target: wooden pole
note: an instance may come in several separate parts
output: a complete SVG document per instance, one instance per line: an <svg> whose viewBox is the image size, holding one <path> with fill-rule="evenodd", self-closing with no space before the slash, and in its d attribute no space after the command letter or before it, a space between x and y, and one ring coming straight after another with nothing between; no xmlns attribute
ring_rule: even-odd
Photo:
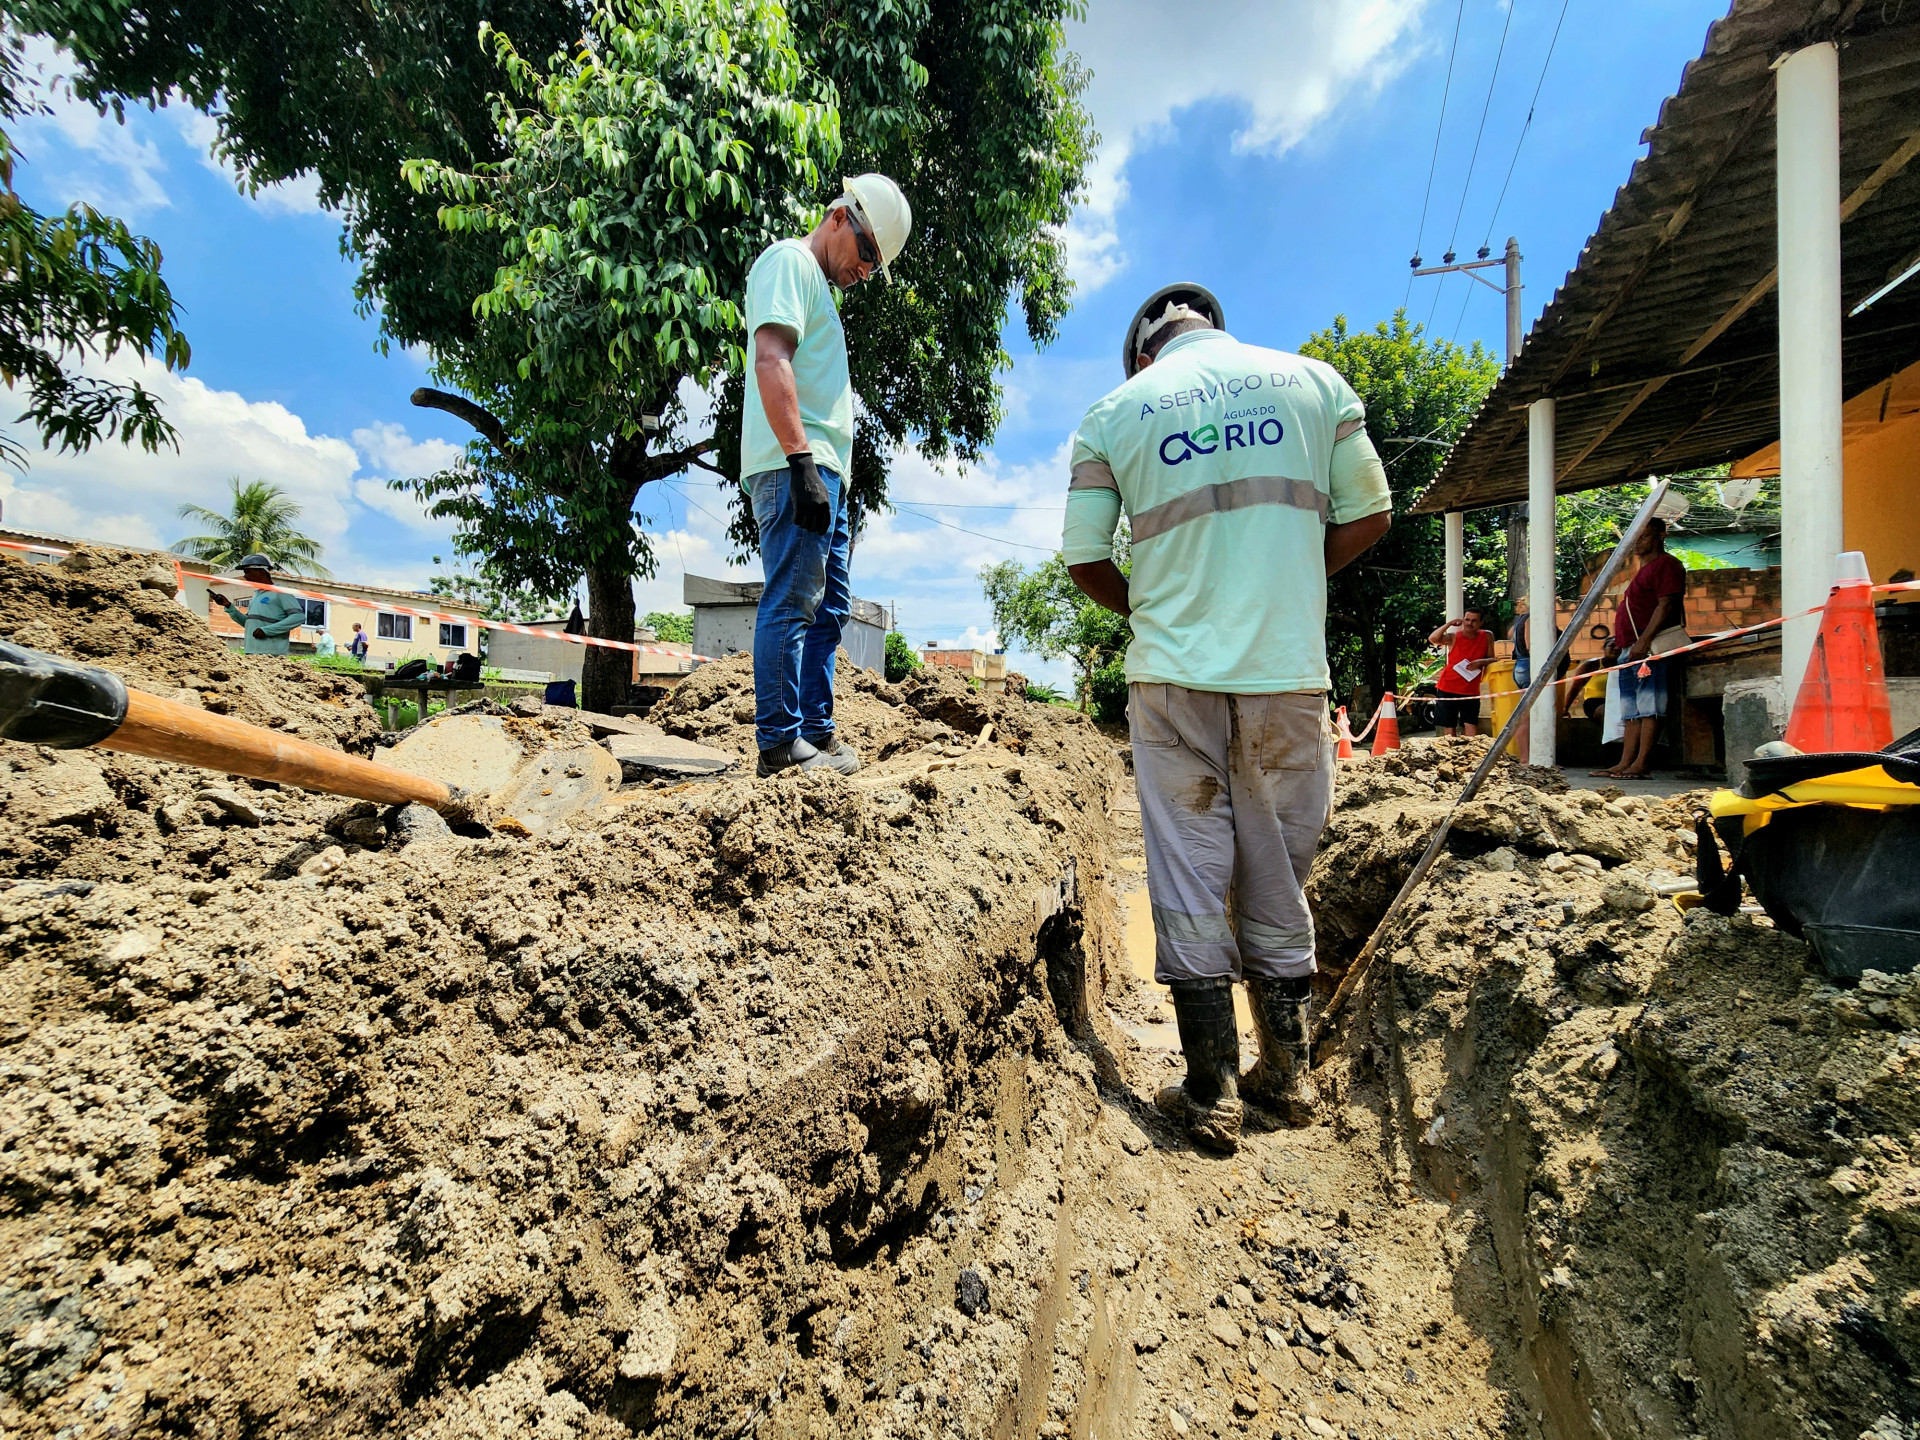
<svg viewBox="0 0 1920 1440"><path fill-rule="evenodd" d="M330 749L239 720L129 689L126 718L115 732L96 743L97 747L386 804L422 803L440 811L456 808L453 791L442 783Z"/></svg>

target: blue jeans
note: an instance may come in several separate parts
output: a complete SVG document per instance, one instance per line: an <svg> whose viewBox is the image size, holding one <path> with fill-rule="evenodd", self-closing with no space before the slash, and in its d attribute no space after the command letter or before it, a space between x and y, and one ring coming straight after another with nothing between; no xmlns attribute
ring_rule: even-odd
<svg viewBox="0 0 1920 1440"><path fill-rule="evenodd" d="M1646 662L1652 673L1644 679L1638 676L1638 663L1630 663L1617 672L1621 719L1626 720L1659 718L1665 714L1667 705L1665 661L1650 659Z"/></svg>
<svg viewBox="0 0 1920 1440"><path fill-rule="evenodd" d="M757 613L753 651L758 749L769 750L803 735L811 743L830 743L834 733L833 686L837 650L850 610L850 527L841 476L823 467L818 471L828 491L832 519L823 536L804 531L795 524L789 471L784 468L752 475L747 483L759 534L765 584Z"/></svg>

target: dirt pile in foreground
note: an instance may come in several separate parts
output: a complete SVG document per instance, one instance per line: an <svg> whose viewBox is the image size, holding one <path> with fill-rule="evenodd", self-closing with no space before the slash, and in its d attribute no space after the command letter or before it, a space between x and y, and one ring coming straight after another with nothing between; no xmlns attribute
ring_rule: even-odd
<svg viewBox="0 0 1920 1440"><path fill-rule="evenodd" d="M531 840L449 835L404 844L352 804L236 783L160 825L107 759L78 755L103 789L87 814L1 811L0 1019L0 1432L38 1435L391 1433L429 1436L1032 1433L1052 1407L1059 1157L1094 1109L1090 1013L1113 946L1110 902L1082 880L1105 871L1105 798L1118 768L1109 745L1076 715L999 700L994 742L951 724L979 713L966 687L944 678L904 696L850 687L842 712L891 757L849 781L815 773L621 793L621 807ZM342 864L300 869L332 845Z"/></svg>
<svg viewBox="0 0 1920 1440"><path fill-rule="evenodd" d="M1920 1086L1911 1067L1920 1051L1920 985L1878 975L1846 990L1828 983L1808 949L1759 918L1679 912L1654 889L1663 876L1691 871L1690 803L1537 792L1511 782L1526 772L1505 766L1381 955L1386 963L1347 1032L1349 1099L1385 1113L1385 1155L1407 1190L1451 1199L1459 1230L1455 1298L1481 1326L1510 1333L1522 1395L1554 1435L1574 1437L1907 1437L1920 1410L1909 1358L1920 1352ZM1404 760L1351 767L1314 876L1325 919L1361 935L1424 842L1437 809L1422 794L1428 761L1460 765L1465 744L1413 748Z"/></svg>
<svg viewBox="0 0 1920 1440"><path fill-rule="evenodd" d="M362 755L371 751L380 726L358 683L287 659L235 653L174 599L174 569L150 554L85 547L57 564L29 564L0 553L0 639L112 672L132 687ZM270 870L280 859L305 860L280 842L294 829L312 826L338 804L295 791L261 790L198 770L98 750L62 751L8 744L0 749L0 875L132 880L163 874L199 879Z"/></svg>

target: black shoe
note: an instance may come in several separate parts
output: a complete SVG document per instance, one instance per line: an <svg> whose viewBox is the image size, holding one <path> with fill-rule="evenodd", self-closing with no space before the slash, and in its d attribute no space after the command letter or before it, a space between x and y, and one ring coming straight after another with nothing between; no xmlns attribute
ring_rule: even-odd
<svg viewBox="0 0 1920 1440"><path fill-rule="evenodd" d="M1231 980L1174 983L1170 987L1181 1044L1188 1066L1184 1084L1164 1087L1155 1098L1156 1106L1182 1125L1192 1140L1231 1155L1237 1150L1244 1109L1238 1095L1239 1051Z"/></svg>
<svg viewBox="0 0 1920 1440"><path fill-rule="evenodd" d="M1299 1128L1313 1125L1319 1097L1311 1069L1310 987L1306 976L1283 979L1249 976L1245 983L1260 1051L1254 1066L1239 1080L1239 1093L1252 1102L1276 1113L1288 1124Z"/></svg>
<svg viewBox="0 0 1920 1440"><path fill-rule="evenodd" d="M802 742L817 751L827 766L844 775L851 775L861 768L862 762L857 752L838 738L837 733L831 733L820 737L803 737Z"/></svg>
<svg viewBox="0 0 1920 1440"><path fill-rule="evenodd" d="M788 769L840 768L802 737L772 748L760 750L756 774L760 778L768 778Z"/></svg>

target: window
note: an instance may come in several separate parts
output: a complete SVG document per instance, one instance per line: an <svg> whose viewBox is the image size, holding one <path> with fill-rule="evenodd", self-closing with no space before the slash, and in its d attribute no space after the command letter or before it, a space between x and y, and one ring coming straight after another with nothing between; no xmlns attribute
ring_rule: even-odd
<svg viewBox="0 0 1920 1440"><path fill-rule="evenodd" d="M325 630L327 623L327 602L315 600L304 600L305 616L304 625L317 630Z"/></svg>
<svg viewBox="0 0 1920 1440"><path fill-rule="evenodd" d="M467 644L468 627L464 624L442 623L439 626L439 646L447 648L464 648Z"/></svg>
<svg viewBox="0 0 1920 1440"><path fill-rule="evenodd" d="M412 617L387 613L379 613L376 619L376 633L378 638L407 641L412 639Z"/></svg>

